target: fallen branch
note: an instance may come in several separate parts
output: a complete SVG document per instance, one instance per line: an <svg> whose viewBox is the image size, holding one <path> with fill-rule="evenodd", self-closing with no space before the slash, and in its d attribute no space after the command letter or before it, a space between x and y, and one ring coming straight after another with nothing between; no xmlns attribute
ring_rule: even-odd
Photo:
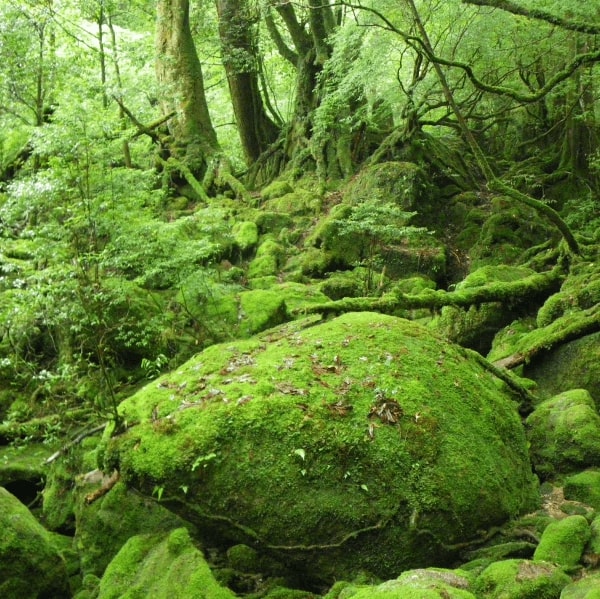
<svg viewBox="0 0 600 599"><path fill-rule="evenodd" d="M493 362L496 367L511 369L529 362L543 352L547 352L565 343L596 332L600 331L600 304L575 314L570 314L556 320L548 326L541 329L537 329L522 338L519 344L519 349L511 355ZM564 322L567 320L572 322Z"/></svg>
<svg viewBox="0 0 600 599"><path fill-rule="evenodd" d="M533 297L550 293L557 286L564 276L562 271L558 266L550 271L543 273L537 273L516 281L492 283L484 286L462 289L458 291L451 292L427 289L418 294L389 293L379 298L360 297L356 298L348 298L314 305L295 310L296 314L320 313L324 315L335 315L355 311L372 311L390 314L401 309L416 309L423 308L434 310L447 306L466 307L492 302L498 302L514 304L528 300Z"/></svg>
<svg viewBox="0 0 600 599"><path fill-rule="evenodd" d="M97 433L105 429L107 423L103 423L102 425L99 425L89 430L83 432L78 435L72 440L66 444L48 458L45 460L44 464L47 465L52 463L71 448L79 443L84 439Z"/></svg>

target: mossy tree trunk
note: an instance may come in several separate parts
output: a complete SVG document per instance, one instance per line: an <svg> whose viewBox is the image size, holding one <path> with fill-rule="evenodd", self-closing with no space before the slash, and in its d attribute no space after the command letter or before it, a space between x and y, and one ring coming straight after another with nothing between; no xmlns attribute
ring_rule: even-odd
<svg viewBox="0 0 600 599"><path fill-rule="evenodd" d="M171 138L168 149L173 157L184 165L199 179L205 178L211 166L212 159L221 152L210 116L206 99L201 65L191 33L189 15L189 0L158 0L155 44L156 56L156 74L160 89L162 114L176 113L169 123L169 131Z"/></svg>
<svg viewBox="0 0 600 599"><path fill-rule="evenodd" d="M258 16L253 14L247 0L217 0L217 8L219 20L219 31L222 49L222 58L226 73L237 126L246 162L250 166L277 138L280 129L267 114L259 86L259 63L254 30Z"/></svg>
<svg viewBox="0 0 600 599"><path fill-rule="evenodd" d="M265 23L270 36L282 57L292 64L296 72L296 81L292 116L269 153L264 156L262 164L257 164L250 176L257 180L267 180L273 178L286 167L290 167L294 170L303 169L310 163L314 169L316 153L311 144L313 115L320 102L323 88L323 81L319 79L324 64L331 54L330 36L340 24L342 18L338 12L341 5L336 5L326 0L304 0L298 3L271 1L264 14ZM325 156L329 153L323 148L320 153Z"/></svg>

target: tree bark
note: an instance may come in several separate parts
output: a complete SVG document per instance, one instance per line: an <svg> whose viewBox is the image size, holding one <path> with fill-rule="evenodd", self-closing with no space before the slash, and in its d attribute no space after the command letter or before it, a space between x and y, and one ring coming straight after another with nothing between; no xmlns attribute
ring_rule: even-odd
<svg viewBox="0 0 600 599"><path fill-rule="evenodd" d="M258 65L256 45L253 32L253 20L246 0L217 0L217 8L219 19L219 31L222 48L222 57L227 77L233 109L242 146L247 164L251 165L277 138L279 129L266 113L260 91L258 77Z"/></svg>
<svg viewBox="0 0 600 599"><path fill-rule="evenodd" d="M190 29L189 12L189 0L157 0L157 19L155 45L156 53L156 73L158 82L161 88L161 107L163 114L176 113L175 117L169 121L169 130L172 137L172 142L169 149L174 157L184 163L197 178L202 179L205 175L212 157L219 153L220 149L210 116L205 94L202 70Z"/></svg>

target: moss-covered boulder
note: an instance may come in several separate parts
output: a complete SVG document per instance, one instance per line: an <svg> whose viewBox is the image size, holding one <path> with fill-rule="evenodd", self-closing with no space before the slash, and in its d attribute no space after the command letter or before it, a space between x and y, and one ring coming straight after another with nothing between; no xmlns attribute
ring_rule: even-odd
<svg viewBox="0 0 600 599"><path fill-rule="evenodd" d="M282 266L285 253L283 246L271 238L267 238L258 247L255 258L250 262L248 270L248 278L253 279L277 274Z"/></svg>
<svg viewBox="0 0 600 599"><path fill-rule="evenodd" d="M546 477L569 472L592 466L600 466L600 416L589 393L583 389L575 389L560 394L539 404L526 420L527 434L530 444L530 453L534 467L539 475Z"/></svg>
<svg viewBox="0 0 600 599"><path fill-rule="evenodd" d="M267 201L279 198L291 193L293 193L294 189L288 181L284 180L275 180L268 185L263 188L260 193L262 199Z"/></svg>
<svg viewBox="0 0 600 599"><path fill-rule="evenodd" d="M8 598L63 599L71 595L68 574L65 562L54 542L52 537L41 525L21 502L4 488L0 487L0 596Z"/></svg>
<svg viewBox="0 0 600 599"><path fill-rule="evenodd" d="M469 255L474 267L495 264L518 264L523 262L527 254L532 248L544 243L557 234L544 219L540 219L534 209L514 201L513 199L502 196L497 196L492 199L491 205L487 206L485 220L481 223L479 237L469 251Z"/></svg>
<svg viewBox="0 0 600 599"><path fill-rule="evenodd" d="M234 246L243 254L254 248L258 244L259 236L258 225L252 221L237 221L232 228L232 233Z"/></svg>
<svg viewBox="0 0 600 599"><path fill-rule="evenodd" d="M565 499L577 501L587 504L600 511L600 471L591 469L570 476L565 478L563 490Z"/></svg>
<svg viewBox="0 0 600 599"><path fill-rule="evenodd" d="M233 599L235 595L227 589L220 586L214 578L202 554L195 546L185 528L179 528L166 535L140 535L132 537L123 547L109 565L100 581L98 599L118 599L122 597L150 597L157 599Z"/></svg>
<svg viewBox="0 0 600 599"><path fill-rule="evenodd" d="M572 581L562 570L559 566L553 564L520 559L512 559L495 562L488 566L477 578L474 584L475 593L478 599L559 599L561 590Z"/></svg>
<svg viewBox="0 0 600 599"><path fill-rule="evenodd" d="M264 203L264 209L268 211L293 215L317 215L323 202L319 196L309 191L301 189L297 189L277 197L272 197Z"/></svg>
<svg viewBox="0 0 600 599"><path fill-rule="evenodd" d="M378 198L392 201L403 209L408 211L424 209L430 188L427 175L423 169L414 163L401 161L394 161L377 164L362 170L357 176L351 179L344 191L344 199L350 204L357 204L372 198Z"/></svg>
<svg viewBox="0 0 600 599"><path fill-rule="evenodd" d="M363 569L389 578L410 567L447 563L455 554L455 544L479 535L481 531L531 507L537 496L516 403L480 363L423 327L399 318L366 312L348 314L319 325L316 317L290 323L246 341L210 347L173 373L156 380L120 405L124 420L137 424L110 441L106 456L107 468L117 467L126 482L148 494L160 489L162 503L198 525L199 532L212 544L244 543L276 556L309 580L331 581Z"/></svg>
<svg viewBox="0 0 600 599"><path fill-rule="evenodd" d="M337 589L335 587L326 595L325 599L476 599L475 595L470 591L471 581L468 573L460 570L450 570L438 568L408 570L395 579L376 585L339 585Z"/></svg>
<svg viewBox="0 0 600 599"><path fill-rule="evenodd" d="M442 309L441 315L436 324L438 329L451 340L465 346L484 353L489 351L494 337L498 331L513 321L518 313L520 303L528 309L535 300L536 292L533 288L531 293L522 298L515 298L514 305L505 304L500 302L490 302L465 308L447 306ZM456 285L456 291L481 287L492 283L513 282L522 280L534 274L533 270L523 267L501 265L482 267L469 274L463 281Z"/></svg>
<svg viewBox="0 0 600 599"><path fill-rule="evenodd" d="M43 463L52 453L46 445L32 443L28 445L0 447L0 487L3 487L18 498L21 502L27 505L31 504L43 488L46 476L46 468Z"/></svg>
<svg viewBox="0 0 600 599"><path fill-rule="evenodd" d="M560 596L560 599L600 599L600 574L597 573L580 579L564 587Z"/></svg>
<svg viewBox="0 0 600 599"><path fill-rule="evenodd" d="M560 520L555 521L548 525L544 531L534 555L534 560L554 563L566 568L572 568L579 563L585 547L591 536L590 525L583 515L572 515Z"/></svg>
<svg viewBox="0 0 600 599"><path fill-rule="evenodd" d="M594 333L558 346L550 351L544 353L524 366L523 374L537 382L540 393L548 396L557 394L575 388L584 388L588 390L596 403L596 408L600 407L600 333ZM564 327L569 327L571 319L567 316L562 316L546 329L554 328L564 320ZM538 335L540 344L545 340L542 335Z"/></svg>
<svg viewBox="0 0 600 599"><path fill-rule="evenodd" d="M108 564L130 537L141 534L165 532L182 526L182 520L150 499L142 497L132 492L122 483L118 483L107 493L95 500L95 494L101 486L102 479L98 479L96 484L80 486L79 501L75 508L76 520L75 546L80 556L80 567L83 575L92 574L100 577Z"/></svg>

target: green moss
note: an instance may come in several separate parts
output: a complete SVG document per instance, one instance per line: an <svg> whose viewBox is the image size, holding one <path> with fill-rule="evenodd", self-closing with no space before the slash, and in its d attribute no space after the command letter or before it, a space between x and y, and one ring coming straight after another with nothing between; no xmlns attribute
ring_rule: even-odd
<svg viewBox="0 0 600 599"><path fill-rule="evenodd" d="M357 599L475 599L475 595L470 590L471 582L469 573L461 570L449 570L437 568L422 569L406 571L395 580L390 580L376 586L359 588L352 592L340 594L340 598L345 597Z"/></svg>
<svg viewBox="0 0 600 599"><path fill-rule="evenodd" d="M566 568L576 566L580 560L585 546L590 538L591 533L588 521L582 515L573 515L549 524L544 531L534 555L534 560L550 562Z"/></svg>
<svg viewBox="0 0 600 599"><path fill-rule="evenodd" d="M282 295L274 291L257 289L243 292L239 295L240 309L239 311L240 321L239 331L245 336L256 333L287 321L287 308L285 300Z"/></svg>
<svg viewBox="0 0 600 599"><path fill-rule="evenodd" d="M584 389L575 389L563 393L541 403L526 420L527 434L530 444L530 454L537 473L546 478L560 473L564 473L587 467L600 465L600 419L590 394Z"/></svg>
<svg viewBox="0 0 600 599"><path fill-rule="evenodd" d="M315 288L314 286L291 282L274 285L270 289L284 300L288 310L291 314L295 310L301 310L302 308L327 301L327 296L321 292L320 288Z"/></svg>
<svg viewBox="0 0 600 599"><path fill-rule="evenodd" d="M265 187L261 191L261 197L265 200L270 200L281 197L288 194L293 193L294 190L290 184L290 183L284 180L276 180L271 183Z"/></svg>
<svg viewBox="0 0 600 599"><path fill-rule="evenodd" d="M596 516L592 521L590 525L590 530L591 534L589 543L587 549L588 552L592 554L600 555L600 516Z"/></svg>
<svg viewBox="0 0 600 599"><path fill-rule="evenodd" d="M332 254L321 249L313 248L309 248L302 252L299 262L300 269L302 274L309 276L321 277L326 273L335 269L336 258Z"/></svg>
<svg viewBox="0 0 600 599"><path fill-rule="evenodd" d="M558 318L570 312L588 309L600 302L600 270L595 262L591 263L584 262L574 266L559 292L549 297L538 312L537 319L538 327L543 327L548 325Z"/></svg>
<svg viewBox="0 0 600 599"><path fill-rule="evenodd" d="M561 599L600 599L600 574L592 574L574 582L564 587L560 596Z"/></svg>
<svg viewBox="0 0 600 599"><path fill-rule="evenodd" d="M487 567L477 578L474 585L474 589L478 598L485 599L558 599L562 589L572 581L559 567L552 564L519 559L513 559L496 562Z"/></svg>
<svg viewBox="0 0 600 599"><path fill-rule="evenodd" d="M419 166L411 162L387 162L374 165L363 170L349 182L344 192L345 201L351 204L355 204L374 197L389 199L406 210L423 210L425 206L425 192L428 188L426 174Z"/></svg>
<svg viewBox="0 0 600 599"><path fill-rule="evenodd" d="M187 599L191 597L198 599L233 599L235 595L217 583L201 553L193 544L186 529L179 528L166 535L140 535L130 538L110 564L101 580L98 599L107 599L152 597L156 599Z"/></svg>
<svg viewBox="0 0 600 599"><path fill-rule="evenodd" d="M322 202L320 197L310 192L303 190L297 190L286 194L273 199L269 199L264 206L264 210L293 215L314 215L318 214L321 207Z"/></svg>
<svg viewBox="0 0 600 599"><path fill-rule="evenodd" d="M309 592L300 590L290 589L283 587L277 587L270 590L265 596L264 594L264 599L315 599L314 593Z"/></svg>
<svg viewBox="0 0 600 599"><path fill-rule="evenodd" d="M537 382L540 393L546 396L553 395L575 388L584 388L588 390L594 400L597 410L600 405L600 333L593 333L560 345L551 351L542 353L540 358L532 361L524 367L524 374ZM581 324L585 326L591 319L587 312L575 312L558 318L551 324L523 338L514 350L518 352L523 348L526 352L529 348L542 346L556 334L568 327L577 326Z"/></svg>
<svg viewBox="0 0 600 599"><path fill-rule="evenodd" d="M47 532L20 501L5 489L0 487L0 559L0 596L8 598L35 597L44 597L48 599L62 599L71 595L68 574L65 563L55 542L54 537Z"/></svg>
<svg viewBox="0 0 600 599"><path fill-rule="evenodd" d="M354 270L333 273L324 281L318 287L328 299L337 300L346 297L357 297L365 295L365 274L364 269L352 269Z"/></svg>
<svg viewBox="0 0 600 599"><path fill-rule="evenodd" d="M269 211L261 211L257 216L255 221L261 234L269 233L276 234L285 228L293 228L294 220L289 214L285 213Z"/></svg>
<svg viewBox="0 0 600 599"><path fill-rule="evenodd" d="M258 248L256 256L249 265L248 272L248 277L252 279L265 276L277 274L282 265L285 254L284 248L278 243L271 239L265 239Z"/></svg>
<svg viewBox="0 0 600 599"><path fill-rule="evenodd" d="M566 499L579 501L589 505L600 511L600 471L594 470L587 470L567 477L564 482L564 495Z"/></svg>
<svg viewBox="0 0 600 599"><path fill-rule="evenodd" d="M454 553L451 545L532 506L536 494L521 424L513 402L498 389L490 373L426 329L400 319L373 313L356 313L312 327L317 317L293 322L248 340L210 347L170 375L156 380L120 406L125 421L139 423L112 441L107 451L107 467L117 466L126 481L149 494L162 488L161 501L196 524L210 542L212 534L273 552L306 576L327 580L362 569L389 575L406 566L419 566L431 560L446 561Z"/></svg>
<svg viewBox="0 0 600 599"><path fill-rule="evenodd" d="M523 205L518 205L513 201L498 195L493 201L492 209L481 226L479 238L470 251L470 257L476 266L487 264L518 264L527 250L544 242L554 234L547 224L540 220L533 209Z"/></svg>
<svg viewBox="0 0 600 599"><path fill-rule="evenodd" d="M167 531L182 525L181 520L153 501L128 491L124 484L118 483L105 495L91 504L86 501L85 496L92 493L97 488L99 483L93 485L80 486L80 495L76 510L76 526L75 543L81 557L81 570L84 575L88 574L101 575L108 564L131 536L144 533Z"/></svg>
<svg viewBox="0 0 600 599"><path fill-rule="evenodd" d="M232 233L235 245L237 246L242 253L244 253L255 247L258 243L259 236L257 223L250 221L237 221L232 228Z"/></svg>
<svg viewBox="0 0 600 599"><path fill-rule="evenodd" d="M489 302L483 304L462 308L447 306L442 309L441 316L436 323L436 327L451 340L486 354L491 346L494 337L498 331L514 320L515 316L515 306L499 302ZM456 291L481 287L494 283L509 283L522 280L534 274L533 270L526 268L501 265L499 266L484 266L471 273L460 283L456 287Z"/></svg>

